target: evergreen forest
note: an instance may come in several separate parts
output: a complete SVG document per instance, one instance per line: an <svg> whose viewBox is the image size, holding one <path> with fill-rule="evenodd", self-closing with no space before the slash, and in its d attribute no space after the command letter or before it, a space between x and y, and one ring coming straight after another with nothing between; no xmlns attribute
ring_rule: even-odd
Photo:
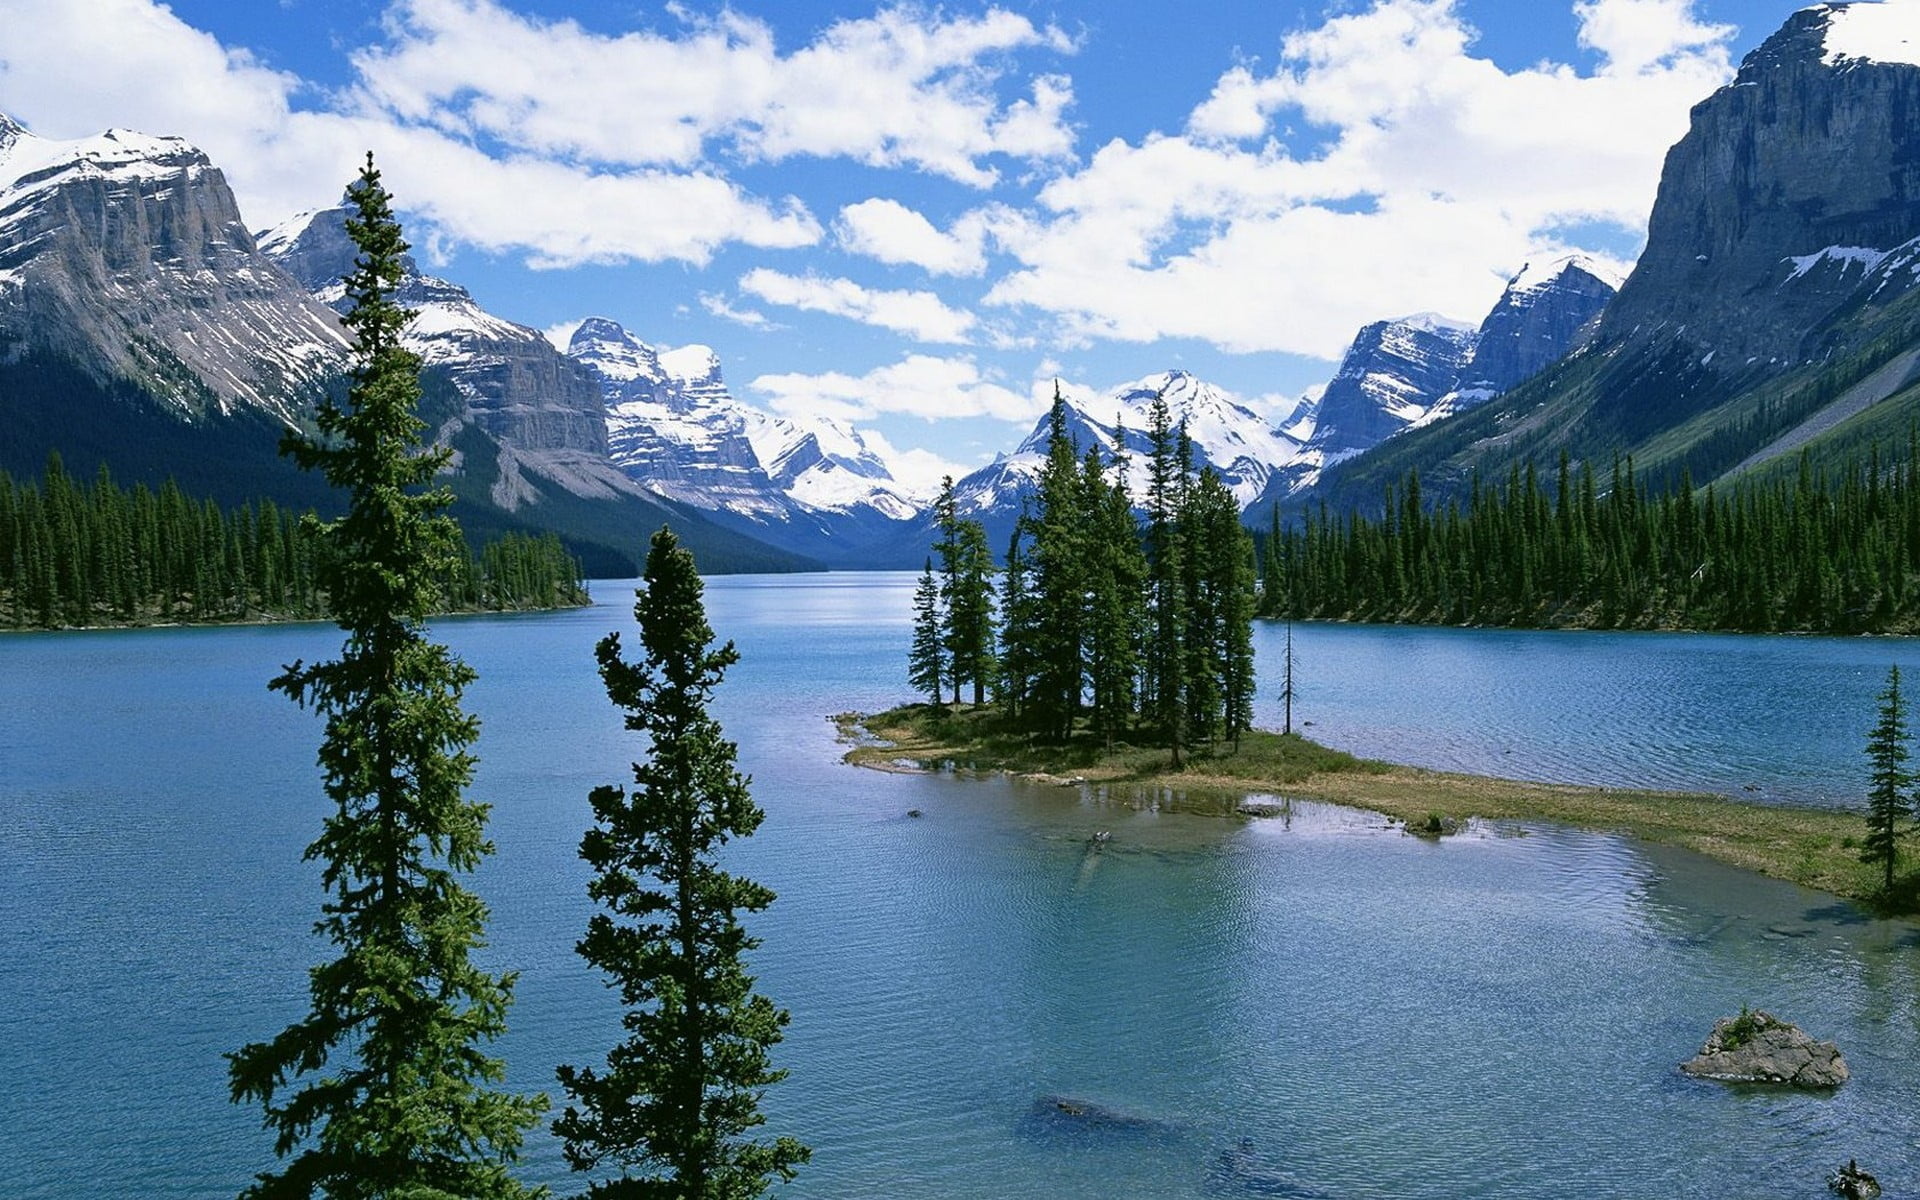
<svg viewBox="0 0 1920 1200"><path fill-rule="evenodd" d="M1635 477L1632 461L1616 462L1604 477L1563 457L1549 483L1531 467L1514 469L1497 486L1475 479L1464 500L1436 509L1424 503L1417 471L1387 490L1381 516L1337 515L1323 506L1288 528L1273 513L1262 563L1262 615L1281 618L1543 627L1677 629L1757 632L1902 633L1920 632L1920 454L1911 447L1904 460L1889 466L1879 450L1834 472L1818 470L1803 456L1795 473L1697 490L1684 473L1673 487L1654 493Z"/></svg>
<svg viewBox="0 0 1920 1200"><path fill-rule="evenodd" d="M156 491L141 483L124 489L102 467L90 484L70 478L57 455L50 458L41 481L18 481L0 471L0 627L44 628L325 618L330 610L317 567L322 544L315 519L265 500L229 508L184 494L170 479ZM476 551L453 555L442 580L441 611L494 611L571 606L587 602L579 566L555 536L509 532Z"/></svg>

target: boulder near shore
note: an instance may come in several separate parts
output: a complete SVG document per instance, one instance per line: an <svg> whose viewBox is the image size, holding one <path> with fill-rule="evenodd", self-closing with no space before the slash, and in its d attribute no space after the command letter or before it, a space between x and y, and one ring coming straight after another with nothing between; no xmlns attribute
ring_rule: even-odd
<svg viewBox="0 0 1920 1200"><path fill-rule="evenodd" d="M1743 1011L1739 1016L1720 1019L1696 1056L1682 1064L1680 1070L1691 1076L1731 1082L1775 1084L1812 1089L1835 1088L1846 1082L1850 1074L1835 1042L1816 1040L1796 1026L1764 1011Z"/></svg>

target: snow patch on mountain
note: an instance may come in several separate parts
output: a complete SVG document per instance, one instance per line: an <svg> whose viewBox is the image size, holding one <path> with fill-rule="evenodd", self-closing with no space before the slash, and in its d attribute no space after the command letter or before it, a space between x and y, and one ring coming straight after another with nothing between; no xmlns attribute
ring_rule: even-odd
<svg viewBox="0 0 1920 1200"><path fill-rule="evenodd" d="M1781 261L1793 264L1793 269L1784 282L1790 282L1801 278L1822 264L1828 262L1837 263L1842 271L1855 264L1859 264L1864 273L1870 273L1886 258L1886 252L1868 247L1844 246L1830 246L1812 254L1800 256L1791 256Z"/></svg>
<svg viewBox="0 0 1920 1200"><path fill-rule="evenodd" d="M1561 285L1569 269L1581 271L1617 291L1624 283L1626 277L1616 268L1586 254L1575 252L1539 262L1529 262L1509 281L1506 291L1511 295L1536 294Z"/></svg>
<svg viewBox="0 0 1920 1200"><path fill-rule="evenodd" d="M1838 67L1855 60L1895 64L1920 65L1920 0L1883 0L1877 3L1858 2L1842 5L1830 5L1825 38L1825 64Z"/></svg>
<svg viewBox="0 0 1920 1200"><path fill-rule="evenodd" d="M5 133L0 134L0 188L28 192L76 178L153 181L170 179L185 169L212 169L204 155L183 138L154 136L113 128L100 135L70 140L41 138L8 120Z"/></svg>
<svg viewBox="0 0 1920 1200"><path fill-rule="evenodd" d="M707 345L691 344L685 346L659 350L657 358L661 369L669 376L681 382L683 388L725 390L720 381L720 362L716 353Z"/></svg>

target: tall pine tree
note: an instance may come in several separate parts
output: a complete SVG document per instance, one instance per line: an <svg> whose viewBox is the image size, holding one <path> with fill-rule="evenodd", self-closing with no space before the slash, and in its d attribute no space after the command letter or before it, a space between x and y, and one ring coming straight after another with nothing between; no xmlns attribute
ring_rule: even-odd
<svg viewBox="0 0 1920 1200"><path fill-rule="evenodd" d="M983 704L995 669L995 623L993 607L993 562L983 526L976 520L958 517L952 478L945 477L934 510L939 539L934 546L941 562L940 596L946 613L944 645L950 665L954 705L961 704L961 684L971 682L975 705Z"/></svg>
<svg viewBox="0 0 1920 1200"><path fill-rule="evenodd" d="M1031 587L1034 684L1027 714L1040 733L1062 743L1070 740L1082 697L1088 537L1078 456L1066 428L1065 403L1057 385L1048 421L1047 454L1036 485L1031 521Z"/></svg>
<svg viewBox="0 0 1920 1200"><path fill-rule="evenodd" d="M1179 526L1186 488L1185 469L1179 450L1180 434L1174 429L1163 394L1156 394L1149 410L1146 556L1148 568L1147 628L1144 647L1143 707L1146 717L1158 726L1171 748L1174 767L1180 767L1186 723L1186 571Z"/></svg>
<svg viewBox="0 0 1920 1200"><path fill-rule="evenodd" d="M1898 855L1898 842L1915 810L1911 792L1916 776L1906 765L1909 757L1905 701L1900 690L1900 674L1897 666L1890 668L1886 690L1879 695L1879 717L1867 744L1871 784L1868 798L1867 831L1860 856L1863 862L1883 868L1885 890L1892 891Z"/></svg>
<svg viewBox="0 0 1920 1200"><path fill-rule="evenodd" d="M913 630L908 673L910 685L926 693L933 705L940 705L948 666L946 644L943 634L944 623L940 600L940 589L929 557L915 593Z"/></svg>
<svg viewBox="0 0 1920 1200"><path fill-rule="evenodd" d="M349 193L347 232L361 252L346 282L355 359L347 409L324 403L316 415L319 441L289 435L282 449L350 494L347 513L326 527L320 582L347 637L341 659L310 665L296 662L270 685L327 718L319 759L335 810L305 856L320 862L328 895L319 929L341 953L310 972L311 1013L270 1040L229 1054L232 1098L260 1102L286 1168L260 1177L248 1197L499 1198L527 1195L506 1170L546 1100L497 1091L504 1067L479 1046L504 1032L512 980L476 968L469 955L482 945L486 907L457 880L492 850L484 835L487 806L466 800L478 725L459 705L473 671L425 635L425 622L460 543L445 490L430 487L448 453L420 449L418 359L399 342L410 313L393 301L406 246L371 157Z"/></svg>
<svg viewBox="0 0 1920 1200"><path fill-rule="evenodd" d="M600 787L590 797L596 823L583 838L580 855L597 870L588 893L607 910L593 915L578 952L610 976L628 1010L622 1023L630 1035L609 1052L605 1070L562 1066L558 1077L575 1101L554 1125L575 1170L620 1169L619 1176L590 1185L589 1196L688 1200L745 1200L763 1194L773 1176L789 1180L810 1152L792 1137L754 1141L763 1090L786 1075L770 1064L769 1048L780 1040L788 1015L755 991L741 956L759 945L742 926L739 914L762 911L775 899L769 888L720 869L717 852L730 838L750 836L764 818L735 766L736 749L706 710L725 670L739 659L731 642L715 649L693 558L664 527L653 538L635 607L644 659L624 660L617 632L602 639L595 650L608 696L626 714L625 727L648 738L650 755L633 766L633 788Z"/></svg>

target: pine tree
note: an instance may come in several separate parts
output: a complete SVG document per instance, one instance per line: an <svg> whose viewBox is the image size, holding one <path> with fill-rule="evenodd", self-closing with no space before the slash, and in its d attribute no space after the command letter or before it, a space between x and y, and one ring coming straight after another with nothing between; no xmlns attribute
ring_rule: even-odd
<svg viewBox="0 0 1920 1200"><path fill-rule="evenodd" d="M962 680L971 682L975 706L985 704L987 688L996 674L995 636L996 626L993 605L993 560L983 525L978 520L962 519L957 526L958 569L949 603L950 646L956 689Z"/></svg>
<svg viewBox="0 0 1920 1200"><path fill-rule="evenodd" d="M1171 745L1173 766L1180 767L1186 720L1186 588L1179 519L1186 487L1177 439L1163 395L1157 393L1149 409L1149 441L1146 550L1148 566L1148 610L1144 657L1143 707L1147 718L1158 726Z"/></svg>
<svg viewBox="0 0 1920 1200"><path fill-rule="evenodd" d="M1186 727L1192 741L1213 741L1223 728L1225 640L1223 572L1231 577L1237 542L1229 545L1218 534L1223 521L1237 525L1237 511L1231 495L1210 466L1182 489L1175 533L1180 543L1185 622L1182 640ZM1182 475L1186 478L1191 452L1183 427L1180 440Z"/></svg>
<svg viewBox="0 0 1920 1200"><path fill-rule="evenodd" d="M944 602L945 619L944 644L950 664L954 705L960 705L962 682L972 682L975 705L981 705L994 672L993 560L983 526L976 520L959 518L951 476L944 478L933 508L939 538L934 547L941 563L940 599Z"/></svg>
<svg viewBox="0 0 1920 1200"><path fill-rule="evenodd" d="M1042 734L1063 743L1070 740L1083 692L1088 523L1084 510L1078 454L1066 429L1065 404L1057 385L1048 425L1047 455L1037 482L1032 518L1031 586L1034 683L1028 713Z"/></svg>
<svg viewBox="0 0 1920 1200"><path fill-rule="evenodd" d="M1252 729L1256 675L1251 623L1256 605L1256 570L1253 539L1241 521L1237 504L1230 490L1215 476L1218 493L1209 538L1215 545L1213 561L1216 574L1214 585L1218 595L1220 689L1226 736L1239 748L1241 735Z"/></svg>
<svg viewBox="0 0 1920 1200"><path fill-rule="evenodd" d="M913 633L909 659L909 684L928 694L931 703L938 706L942 699L942 690L948 667L945 640L942 635L943 617L940 604L940 588L933 572L932 561L929 557L915 593Z"/></svg>
<svg viewBox="0 0 1920 1200"><path fill-rule="evenodd" d="M764 1089L784 1077L768 1057L789 1017L753 988L741 956L758 945L740 923L740 914L762 911L775 899L769 888L721 870L716 855L729 838L750 836L764 818L735 767L736 749L706 709L726 669L739 659L731 642L714 650L693 558L664 527L653 537L635 610L645 657L636 663L623 659L618 632L603 638L595 651L610 700L626 712L625 727L648 738L649 757L633 766L634 788L600 787L590 797L596 823L583 838L580 855L597 870L588 894L608 910L594 914L578 950L611 977L628 1009L622 1023L631 1036L608 1052L605 1071L562 1066L557 1075L574 1100L554 1126L576 1171L619 1167L620 1177L590 1185L589 1196L742 1200L762 1194L773 1176L789 1180L810 1152L792 1137L754 1141L745 1136L765 1121L758 1107Z"/></svg>
<svg viewBox="0 0 1920 1200"><path fill-rule="evenodd" d="M1126 485L1126 457L1117 451L1112 465L1113 481L1106 480L1096 447L1088 447L1084 468L1087 508L1092 535L1088 549L1087 626L1087 672L1092 694L1091 727L1110 749L1136 711L1140 648L1144 619L1144 583L1147 573L1137 524ZM1124 445L1124 429L1116 422L1115 447Z"/></svg>
<svg viewBox="0 0 1920 1200"><path fill-rule="evenodd" d="M1911 791L1916 775L1905 766L1909 758L1905 702L1900 691L1900 674L1897 666L1890 668L1886 690L1879 695L1879 719L1869 738L1867 753L1871 769L1866 834L1861 855L1862 862L1883 867L1885 889L1892 891L1900 837L1906 833L1905 824L1915 813Z"/></svg>
<svg viewBox="0 0 1920 1200"><path fill-rule="evenodd" d="M934 552L940 563L940 593L945 619L941 636L952 670L953 703L956 708L961 702L958 640L954 626L955 600L959 590L960 558L960 533L953 479L950 475L943 477L941 489L932 506L938 539L934 545Z"/></svg>
<svg viewBox="0 0 1920 1200"><path fill-rule="evenodd" d="M1030 562L1025 547L1029 540L1030 514L1023 501L1022 512L1016 520L1006 553L1000 599L1001 626L995 697L1010 721L1020 721L1033 692L1038 672L1036 661L1037 613L1032 594Z"/></svg>
<svg viewBox="0 0 1920 1200"><path fill-rule="evenodd" d="M296 662L270 685L327 718L319 759L336 810L305 856L320 862L328 899L318 928L341 952L310 972L312 1012L270 1040L229 1054L232 1098L261 1103L279 1155L292 1156L283 1173L261 1175L247 1197L514 1197L528 1194L506 1171L546 1099L499 1092L504 1067L477 1045L503 1033L513 978L482 972L469 957L483 942L486 906L457 881L492 850L484 835L486 806L465 799L478 723L459 706L473 671L425 635L425 620L438 601L438 582L459 544L446 491L429 487L448 453L420 451L418 360L398 340L409 313L393 301L406 246L371 157L348 196L354 209L346 228L361 254L346 284L355 362L347 410L324 403L315 415L320 441L288 435L282 450L350 493L347 514L326 527L322 584L348 637L340 660L309 665ZM289 1094L295 1078L317 1075Z"/></svg>
<svg viewBox="0 0 1920 1200"><path fill-rule="evenodd" d="M1297 660L1293 644L1293 622L1289 619L1286 623L1282 664L1283 668L1283 680L1281 696L1283 704L1283 734L1291 734L1293 706L1296 698L1295 681L1295 671Z"/></svg>

